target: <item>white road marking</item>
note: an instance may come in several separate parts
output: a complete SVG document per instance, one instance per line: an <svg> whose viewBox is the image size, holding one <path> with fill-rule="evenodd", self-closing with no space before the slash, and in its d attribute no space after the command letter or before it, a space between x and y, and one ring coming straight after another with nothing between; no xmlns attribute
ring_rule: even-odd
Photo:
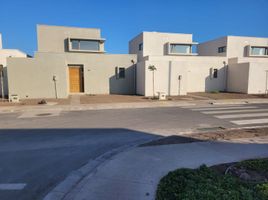
<svg viewBox="0 0 268 200"><path fill-rule="evenodd" d="M0 190L20 190L24 189L27 184L23 183L1 183L0 186Z"/></svg>
<svg viewBox="0 0 268 200"><path fill-rule="evenodd" d="M198 106L194 105L196 106L183 106L180 108L191 109L196 109L201 108L199 109L204 108L216 108L223 107L223 105L209 105L211 106L205 105ZM229 107L242 106L246 104L227 104L229 105L224 105L224 107Z"/></svg>
<svg viewBox="0 0 268 200"><path fill-rule="evenodd" d="M241 125L252 124L259 124L268 123L268 118L264 118L260 119L256 119L244 120L240 120L230 121L233 123L237 125Z"/></svg>
<svg viewBox="0 0 268 200"><path fill-rule="evenodd" d="M268 110L268 109L248 109L246 110L229 110L225 111L227 110L221 111L211 111L201 112L204 114L220 114L235 113L240 113L255 112L267 112Z"/></svg>
<svg viewBox="0 0 268 200"><path fill-rule="evenodd" d="M192 111L209 111L218 110L222 110L237 109L247 109L258 108L255 106L246 106L248 107L242 106L238 106L234 107L220 107L208 108L204 108L192 109Z"/></svg>
<svg viewBox="0 0 268 200"><path fill-rule="evenodd" d="M213 116L220 119L238 118L242 118L253 117L264 117L268 116L268 113L250 113L248 114L239 114L225 115L221 115Z"/></svg>

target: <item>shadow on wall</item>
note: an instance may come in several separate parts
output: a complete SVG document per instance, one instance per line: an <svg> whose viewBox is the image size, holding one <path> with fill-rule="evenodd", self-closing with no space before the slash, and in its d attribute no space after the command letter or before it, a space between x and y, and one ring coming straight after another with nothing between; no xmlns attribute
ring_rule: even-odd
<svg viewBox="0 0 268 200"><path fill-rule="evenodd" d="M120 77L120 69L118 68L122 68L120 66L116 67L115 66L115 70L114 75L109 78L109 90L110 94L125 94L132 95L136 94L135 89L135 65L132 65L132 66L124 68L125 72L123 73L125 74L124 78L122 77Z"/></svg>
<svg viewBox="0 0 268 200"><path fill-rule="evenodd" d="M211 67L210 71L210 75L206 77L205 82L205 92L222 91L226 91L227 89L227 66L221 68L219 68L216 73Z"/></svg>

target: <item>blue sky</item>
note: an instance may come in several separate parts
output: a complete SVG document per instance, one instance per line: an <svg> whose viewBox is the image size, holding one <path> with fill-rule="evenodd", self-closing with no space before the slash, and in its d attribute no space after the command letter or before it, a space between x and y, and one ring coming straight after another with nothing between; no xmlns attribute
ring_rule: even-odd
<svg viewBox="0 0 268 200"><path fill-rule="evenodd" d="M195 41L200 42L226 35L238 35L264 37L268 37L268 0L105 0L28 0L24 1L18 0L1 0L0 5L1 9L0 16L0 31L3 36L3 44L5 48L16 48L32 55L37 48L36 33L36 24L62 25L67 26L102 28L102 37L107 38L105 48L108 53L128 53L128 41L136 35L143 31L175 32L182 33L193 33Z"/></svg>

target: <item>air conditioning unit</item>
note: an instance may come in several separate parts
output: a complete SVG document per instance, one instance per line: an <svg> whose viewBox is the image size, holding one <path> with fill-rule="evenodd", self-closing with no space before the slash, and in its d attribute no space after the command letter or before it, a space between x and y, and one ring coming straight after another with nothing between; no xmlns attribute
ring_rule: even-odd
<svg viewBox="0 0 268 200"><path fill-rule="evenodd" d="M20 100L18 95L14 94L13 94L9 96L9 102L15 103L19 103Z"/></svg>

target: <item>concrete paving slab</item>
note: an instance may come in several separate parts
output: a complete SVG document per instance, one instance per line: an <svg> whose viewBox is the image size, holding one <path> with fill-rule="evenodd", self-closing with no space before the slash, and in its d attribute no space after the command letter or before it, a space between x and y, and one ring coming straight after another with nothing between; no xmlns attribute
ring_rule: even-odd
<svg viewBox="0 0 268 200"><path fill-rule="evenodd" d="M167 145L148 147L140 147L120 154L114 157L114 158L98 168L94 174L91 174L82 181L65 199L72 199L76 200L89 199L96 199L100 200L109 199L123 200L127 199L140 200L154 200L157 185L161 177L165 175L170 171L180 168L196 168L203 164L205 164L209 166L217 164L238 161L251 158L262 157L268 157L268 144L239 144L219 142L198 142L198 143Z"/></svg>

